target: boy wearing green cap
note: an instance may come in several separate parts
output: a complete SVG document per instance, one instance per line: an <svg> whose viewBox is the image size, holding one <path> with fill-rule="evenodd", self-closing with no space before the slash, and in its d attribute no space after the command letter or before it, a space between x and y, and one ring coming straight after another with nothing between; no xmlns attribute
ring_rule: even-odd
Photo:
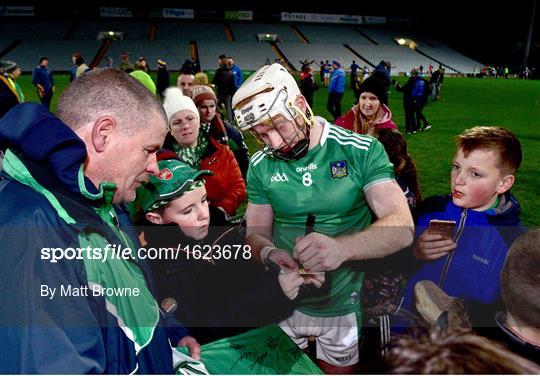
<svg viewBox="0 0 540 376"><path fill-rule="evenodd" d="M172 250L166 255L162 252L159 258L149 261L158 287L158 301L163 308L183 323L201 344L237 334L250 328L277 322L291 314L293 309L291 299L293 292L303 284L303 279L291 273L278 276L278 271L273 270L263 273L253 267L249 246L245 245L241 227L213 227L209 236L211 219L203 177L213 174L207 170L196 170L176 159L158 161L160 172L138 189L137 200L145 214L145 218L152 225L143 229L148 248Z"/></svg>

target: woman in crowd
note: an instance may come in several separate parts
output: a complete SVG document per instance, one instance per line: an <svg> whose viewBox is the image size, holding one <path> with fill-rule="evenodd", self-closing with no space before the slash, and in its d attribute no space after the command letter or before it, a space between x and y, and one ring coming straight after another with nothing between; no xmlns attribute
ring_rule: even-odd
<svg viewBox="0 0 540 376"><path fill-rule="evenodd" d="M386 128L397 128L396 124L392 121L392 114L390 110L386 105L382 104L380 98L385 94L385 87L383 82L376 78L370 77L361 84L358 91L359 95L358 104L352 107L347 113L336 120L334 124L361 134L374 135L377 129Z"/></svg>
<svg viewBox="0 0 540 376"><path fill-rule="evenodd" d="M228 147L219 143L200 130L200 117L199 112L192 99L183 95L181 89L174 87L170 87L164 93L164 107L167 115L170 132L165 142L164 147L173 151L179 159L193 168L212 171L214 175L208 178L206 186L209 202L228 216L233 216L246 196L246 186L239 167L234 155ZM167 153L162 153L159 158L167 158Z"/></svg>

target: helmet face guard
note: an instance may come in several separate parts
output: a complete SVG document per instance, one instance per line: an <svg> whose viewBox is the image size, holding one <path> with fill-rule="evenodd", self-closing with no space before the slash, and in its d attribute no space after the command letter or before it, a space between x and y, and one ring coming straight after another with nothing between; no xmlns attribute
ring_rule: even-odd
<svg viewBox="0 0 540 376"><path fill-rule="evenodd" d="M250 131L261 144L264 145L263 152L278 159L285 160L295 160L304 156L307 152L309 148L309 126L310 122L302 111L291 103L287 103L288 95L286 89L282 89L274 96L270 93L261 96L246 106L240 112L244 111L244 120ZM279 134L283 141L282 145L276 148L269 146L262 138L254 128L254 127L260 124L264 124L269 126ZM283 119L278 122L275 119L279 117ZM300 122L298 118L303 118L305 122ZM289 131L286 127L292 127Z"/></svg>
<svg viewBox="0 0 540 376"><path fill-rule="evenodd" d="M241 131L249 130L253 133L258 141L265 145L263 152L283 160L291 160L300 158L306 154L309 148L309 130L314 121L313 113L306 103L307 109L305 113L294 104L301 94L295 79L281 64L273 64L269 66L265 66L248 78L235 94L232 101L236 122ZM263 124L278 132L284 142L277 148L270 147L253 128ZM243 102L249 98L249 103Z"/></svg>

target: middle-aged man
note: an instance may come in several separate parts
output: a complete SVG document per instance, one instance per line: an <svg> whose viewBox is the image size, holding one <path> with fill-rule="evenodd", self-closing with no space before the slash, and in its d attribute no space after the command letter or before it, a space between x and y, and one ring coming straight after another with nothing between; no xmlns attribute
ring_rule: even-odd
<svg viewBox="0 0 540 376"><path fill-rule="evenodd" d="M52 72L48 67L49 61L47 57L41 57L39 63L39 65L33 69L32 74L32 82L36 87L38 96L42 104L49 109L55 89L55 85Z"/></svg>
<svg viewBox="0 0 540 376"><path fill-rule="evenodd" d="M394 179L392 167L382 145L372 137L353 133L332 125L322 118L314 116L293 77L278 63L257 70L240 88L233 98L236 120L241 130L250 130L266 146L251 158L248 173L247 239L255 258L281 268L281 275L303 278L308 290L293 289L286 294L291 299L299 298L298 308L292 316L279 325L303 350L307 347L308 336L316 336L318 365L327 373L351 373L359 360L358 347L358 326L361 321L359 297L363 276L358 260L381 258L409 245L413 239L413 221L402 191ZM310 290L310 283L319 288Z"/></svg>
<svg viewBox="0 0 540 376"><path fill-rule="evenodd" d="M188 72L181 72L177 79L177 87L179 87L184 95L191 98L192 96L192 91L194 84L194 80L195 78L193 74Z"/></svg>
<svg viewBox="0 0 540 376"><path fill-rule="evenodd" d="M153 296L154 288L143 253L139 252L140 245L125 210L120 204L134 200L137 188L158 172L156 153L161 147L167 131L165 111L155 97L130 75L115 69L99 69L83 75L66 88L59 99L56 117L40 105L29 103L17 105L0 122L0 145L7 148L0 180L0 300L0 372L5 373L48 373L59 374L110 373L173 373L171 343L189 346L193 357L198 358L200 346L181 326L162 313Z"/></svg>

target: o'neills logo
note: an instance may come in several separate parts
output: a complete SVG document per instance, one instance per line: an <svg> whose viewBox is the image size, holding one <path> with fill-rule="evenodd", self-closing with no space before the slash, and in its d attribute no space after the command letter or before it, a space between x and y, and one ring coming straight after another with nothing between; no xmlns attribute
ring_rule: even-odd
<svg viewBox="0 0 540 376"><path fill-rule="evenodd" d="M308 166L304 167L298 167L296 168L296 172L302 173L303 172L312 171L310 170L315 170L317 169L317 165L314 163L310 163Z"/></svg>
<svg viewBox="0 0 540 376"><path fill-rule="evenodd" d="M248 112L252 110L253 106L252 104L251 106L250 106L246 108L241 110L241 114L243 115Z"/></svg>
<svg viewBox="0 0 540 376"><path fill-rule="evenodd" d="M161 170L158 175L157 178L161 180L170 180L173 176L173 175L170 169L166 168L162 170Z"/></svg>

